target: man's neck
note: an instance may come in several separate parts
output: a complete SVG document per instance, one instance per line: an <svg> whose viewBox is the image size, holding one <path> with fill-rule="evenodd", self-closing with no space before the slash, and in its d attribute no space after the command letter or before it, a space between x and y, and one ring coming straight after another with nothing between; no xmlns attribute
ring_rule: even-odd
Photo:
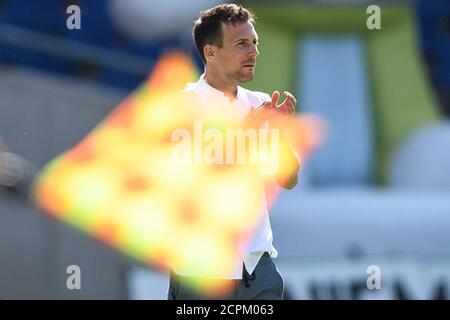
<svg viewBox="0 0 450 320"><path fill-rule="evenodd" d="M221 78L219 74L210 70L206 69L205 72L204 80L211 86L216 89L224 93L224 95L232 100L237 97L237 84L235 83L231 83Z"/></svg>

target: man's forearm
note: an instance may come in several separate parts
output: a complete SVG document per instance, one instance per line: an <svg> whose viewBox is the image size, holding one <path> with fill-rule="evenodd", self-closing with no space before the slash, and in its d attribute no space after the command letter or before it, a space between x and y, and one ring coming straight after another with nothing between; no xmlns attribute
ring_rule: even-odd
<svg viewBox="0 0 450 320"><path fill-rule="evenodd" d="M277 182L280 187L287 189L293 189L298 183L298 175L300 168L300 160L297 154L285 137L280 140L279 155L279 168L278 172L275 176Z"/></svg>

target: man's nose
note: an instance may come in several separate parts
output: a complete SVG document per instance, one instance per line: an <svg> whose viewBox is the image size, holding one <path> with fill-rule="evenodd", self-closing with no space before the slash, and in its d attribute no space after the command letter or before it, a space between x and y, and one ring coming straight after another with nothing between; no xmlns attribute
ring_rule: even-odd
<svg viewBox="0 0 450 320"><path fill-rule="evenodd" d="M257 45L252 45L252 49L251 50L250 55L253 59L253 57L255 58L259 56L259 51L257 47Z"/></svg>

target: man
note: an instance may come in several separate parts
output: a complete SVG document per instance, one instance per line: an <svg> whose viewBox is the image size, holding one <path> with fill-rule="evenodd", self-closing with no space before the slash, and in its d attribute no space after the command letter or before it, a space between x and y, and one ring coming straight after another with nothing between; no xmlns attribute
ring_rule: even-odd
<svg viewBox="0 0 450 320"><path fill-rule="evenodd" d="M184 90L195 94L198 98L206 103L215 99L226 100L230 108L239 108L242 112L248 125L259 128L267 122L272 127L283 128L283 120L294 116L296 100L292 94L285 92L286 97L283 103L277 105L280 95L278 91L274 92L272 96L259 92L253 92L240 87L239 84L253 80L258 54L258 36L254 27L254 18L251 12L240 5L230 4L222 4L202 12L193 28L193 35L195 43L205 65L205 71L196 84L191 84ZM283 294L283 280L272 260L277 256L277 252L272 243L273 239L265 200L261 209L262 219L248 247L248 254L240 264L240 268L236 272L224 277L235 284L235 290L228 295L219 298L226 299L281 299ZM198 299L209 298L185 286L189 276L173 270L170 279L168 299ZM290 166L294 168L291 175L286 177L276 174L275 179L282 188L291 189L296 187L299 167L299 163L296 153L284 144L284 149L281 153L280 166Z"/></svg>

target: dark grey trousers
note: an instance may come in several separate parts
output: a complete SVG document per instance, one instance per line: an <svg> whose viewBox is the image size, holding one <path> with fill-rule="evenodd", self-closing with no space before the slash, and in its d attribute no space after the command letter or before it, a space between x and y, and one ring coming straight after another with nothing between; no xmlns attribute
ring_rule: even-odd
<svg viewBox="0 0 450 320"><path fill-rule="evenodd" d="M244 266L243 279L237 280L226 280L233 282L234 290L226 296L218 297L214 299L233 300L279 300L283 298L283 289L284 291L283 279L277 269L270 255L266 251L259 261L253 273L249 275ZM171 272L168 293L168 300L210 300L212 298L194 290L186 285L189 277L181 276Z"/></svg>

